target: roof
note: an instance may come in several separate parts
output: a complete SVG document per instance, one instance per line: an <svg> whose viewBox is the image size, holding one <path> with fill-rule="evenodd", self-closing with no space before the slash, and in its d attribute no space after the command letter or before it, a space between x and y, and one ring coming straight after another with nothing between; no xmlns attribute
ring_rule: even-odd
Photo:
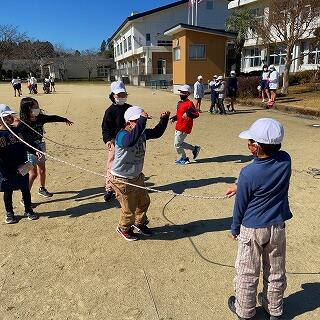
<svg viewBox="0 0 320 320"><path fill-rule="evenodd" d="M155 13L172 8L178 6L182 4L188 3L189 0L182 0L163 6L147 11L141 13L135 14L126 18L123 22L113 34L109 39L110 42L120 31L127 23L136 19Z"/></svg>
<svg viewBox="0 0 320 320"><path fill-rule="evenodd" d="M233 1L229 1L228 9L233 9L241 6L245 6L246 5L254 2L258 2L260 0L231 0Z"/></svg>
<svg viewBox="0 0 320 320"><path fill-rule="evenodd" d="M165 31L164 32L165 35L172 35L183 30L188 30L206 33L222 36L224 36L228 38L236 38L237 34L232 32L226 32L225 30L215 29L191 25L181 23L179 24L178 24Z"/></svg>

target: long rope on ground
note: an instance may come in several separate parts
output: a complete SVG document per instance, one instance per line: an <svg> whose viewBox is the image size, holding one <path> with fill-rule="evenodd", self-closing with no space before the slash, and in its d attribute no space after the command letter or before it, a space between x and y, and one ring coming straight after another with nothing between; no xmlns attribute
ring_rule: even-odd
<svg viewBox="0 0 320 320"><path fill-rule="evenodd" d="M316 179L320 179L320 169L316 168L312 168L310 166L306 172L311 175Z"/></svg>
<svg viewBox="0 0 320 320"><path fill-rule="evenodd" d="M104 148L94 148L84 147L74 146L66 144L63 144L53 140L47 137L42 135L25 122L23 120L19 119L20 122L22 123L31 130L37 134L41 137L53 143L63 147L72 149L81 150L94 151L98 151L107 150Z"/></svg>
<svg viewBox="0 0 320 320"><path fill-rule="evenodd" d="M2 115L0 115L3 123L10 133L14 135L18 140L22 142L30 148L43 155L53 160L64 164L92 174L98 176L105 178L109 178L107 176L98 172L94 171L81 167L80 166L61 159L53 156L34 147L25 141L19 136L13 132L9 126L5 122ZM151 188L145 186L141 186L124 181L114 178L114 180L118 181L127 185L153 192L168 194L174 196L181 196L186 198L201 199L210 199L221 200L229 198L226 196L209 196L195 195L185 194L181 193L181 194L170 191L164 191Z"/></svg>

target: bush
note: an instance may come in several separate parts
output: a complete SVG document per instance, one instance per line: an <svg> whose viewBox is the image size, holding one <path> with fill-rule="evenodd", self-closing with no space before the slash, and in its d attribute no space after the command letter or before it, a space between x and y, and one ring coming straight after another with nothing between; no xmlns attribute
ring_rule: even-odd
<svg viewBox="0 0 320 320"><path fill-rule="evenodd" d="M257 90L261 77L256 76L253 76L249 77L238 77L238 95L240 98L257 97L259 96L259 91Z"/></svg>
<svg viewBox="0 0 320 320"><path fill-rule="evenodd" d="M295 85L308 83L313 80L314 77L317 71L315 70L304 70L306 71L301 71L294 73L290 73L289 76L289 85Z"/></svg>

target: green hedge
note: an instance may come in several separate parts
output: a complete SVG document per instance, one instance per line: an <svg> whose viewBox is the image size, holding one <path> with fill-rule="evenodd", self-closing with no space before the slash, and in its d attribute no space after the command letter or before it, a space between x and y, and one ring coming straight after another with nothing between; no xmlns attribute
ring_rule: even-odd
<svg viewBox="0 0 320 320"><path fill-rule="evenodd" d="M318 70L304 70L306 71L302 71L294 73L290 73L289 76L289 85L295 85L309 83L314 77L317 71Z"/></svg>

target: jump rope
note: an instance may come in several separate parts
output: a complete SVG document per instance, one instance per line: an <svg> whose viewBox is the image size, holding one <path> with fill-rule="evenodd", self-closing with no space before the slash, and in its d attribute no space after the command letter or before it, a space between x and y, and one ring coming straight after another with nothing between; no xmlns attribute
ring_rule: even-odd
<svg viewBox="0 0 320 320"><path fill-rule="evenodd" d="M200 196L185 194L181 194L168 191L162 191L155 189L147 187L140 186L126 182L121 180L117 180L120 182L131 186L150 191L160 193L164 193L173 196L173 198L168 201L163 209L162 214L166 220L171 222L174 226L174 223L168 219L165 215L164 211L166 206L172 201L175 196L182 196L187 198L208 199L227 199L227 196ZM105 178L107 178L107 176L97 172L87 169L50 155L32 146L23 140L23 139L13 132L3 119L3 115L0 115L1 119L5 126L9 131L12 134L20 141L32 149L49 158L56 161L70 166L95 175ZM189 238L191 243L198 255L204 260L212 264L223 267L234 268L232 265L224 264L214 261L212 261L202 255L190 237ZM319 275L320 272L287 272L287 274L294 275ZM314 177L320 175L320 169L313 168L309 168L310 174L312 174ZM21 120L20 121L38 134L45 139L50 140L45 137L26 124Z"/></svg>
<svg viewBox="0 0 320 320"><path fill-rule="evenodd" d="M20 141L26 145L30 148L43 155L44 156L53 160L64 164L92 174L98 176L102 177L106 179L108 178L108 176L95 171L90 170L51 155L45 152L34 147L22 139L21 137L14 133L4 120L2 115L0 115L3 123L8 130L12 134ZM211 199L220 200L227 199L229 196L210 196L194 195L182 193L176 193L172 191L164 191L144 186L140 186L120 179L119 180L114 176L113 180L127 185L152 192L161 193L167 194L173 196L181 196L186 198L201 199ZM19 119L19 121L35 132L41 137L50 141L56 143L56 142L50 139L48 139L39 133L23 121ZM62 145L64 144L57 143L58 144L66 147L68 145ZM75 147L70 146L73 148ZM86 149L89 150L91 149Z"/></svg>

